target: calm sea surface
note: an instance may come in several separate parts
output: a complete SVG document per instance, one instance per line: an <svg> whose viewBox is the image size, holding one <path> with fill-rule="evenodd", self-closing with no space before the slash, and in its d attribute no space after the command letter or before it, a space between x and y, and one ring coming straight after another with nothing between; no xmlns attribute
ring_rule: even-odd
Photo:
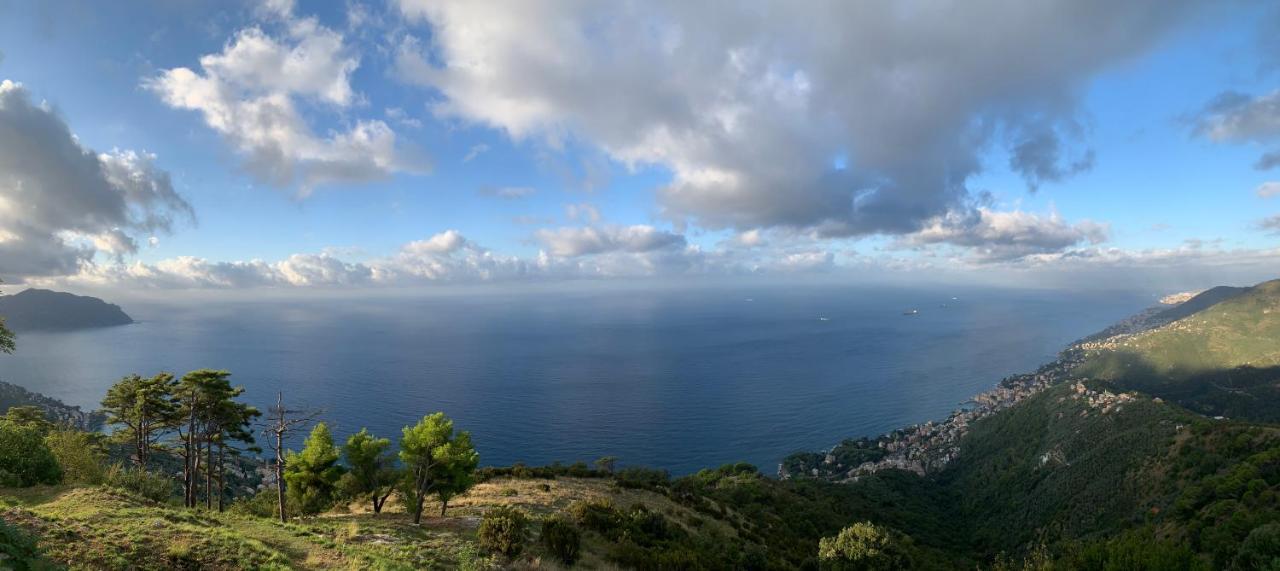
<svg viewBox="0 0 1280 571"><path fill-rule="evenodd" d="M81 332L20 335L18 353L0 358L0 378L74 404L94 409L110 383L129 372L184 371L204 367L229 369L251 403L264 407L282 390L289 401L327 409L325 416L340 437L364 427L394 439L403 425L441 409L472 433L484 464L545 463L617 455L623 463L664 467L678 474L733 461L749 461L771 474L782 457L793 450L826 448L847 436L874 435L902 425L942 417L1007 374L1032 370L1068 343L1151 304L1149 295L960 289L943 291L808 286L573 293L446 295L368 299L330 299L122 304L139 324Z"/></svg>

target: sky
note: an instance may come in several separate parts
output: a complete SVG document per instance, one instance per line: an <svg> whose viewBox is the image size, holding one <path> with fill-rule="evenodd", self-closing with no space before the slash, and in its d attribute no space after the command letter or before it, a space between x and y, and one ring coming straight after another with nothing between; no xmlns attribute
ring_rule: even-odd
<svg viewBox="0 0 1280 571"><path fill-rule="evenodd" d="M442 0L140 0L119 2L0 0L0 276L6 284L79 290L374 289L596 281L734 279L1003 283L1033 285L1198 287L1278 278L1280 222L1280 6L1273 2L1146 0L736 2L732 3Z"/></svg>

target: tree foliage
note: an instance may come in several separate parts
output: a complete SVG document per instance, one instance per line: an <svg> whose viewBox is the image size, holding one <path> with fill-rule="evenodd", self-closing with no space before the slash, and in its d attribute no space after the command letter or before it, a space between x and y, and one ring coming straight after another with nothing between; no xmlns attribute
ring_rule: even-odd
<svg viewBox="0 0 1280 571"><path fill-rule="evenodd" d="M478 462L478 456L472 447L469 433L463 432L455 434L452 420L440 412L426 416L414 426L406 426L402 432L399 456L405 471L402 490L413 515L415 524L420 523L423 506L427 495L444 490L449 497L469 487L472 475Z"/></svg>
<svg viewBox="0 0 1280 571"><path fill-rule="evenodd" d="M818 558L823 569L838 570L849 570L888 571L912 567L911 554L911 546L909 540L870 522L859 522L845 528L835 537L822 538L819 543Z"/></svg>
<svg viewBox="0 0 1280 571"><path fill-rule="evenodd" d="M133 450L133 460L137 466L146 466L157 436L178 421L176 404L174 398L175 381L173 375L165 372L148 378L135 374L128 375L109 388L102 402L102 410L108 415L107 422L120 428L114 434L119 440L129 443Z"/></svg>
<svg viewBox="0 0 1280 571"><path fill-rule="evenodd" d="M31 426L17 424L7 420L0 420L0 486L25 487L40 484L58 484L62 478L62 470L39 430Z"/></svg>
<svg viewBox="0 0 1280 571"><path fill-rule="evenodd" d="M329 429L325 423L318 423L305 441L303 451L296 453L290 453L286 459L284 475L288 497L297 504L304 514L311 515L318 513L332 506L337 483L344 470L338 463L339 453Z"/></svg>
<svg viewBox="0 0 1280 571"><path fill-rule="evenodd" d="M366 497L371 500L374 513L378 514L394 488L398 475L395 469L395 457L388 452L392 441L386 438L378 438L369 433L367 429L362 428L360 432L352 435L348 438L342 451L350 471L344 477L344 481L349 483L343 491L353 497Z"/></svg>

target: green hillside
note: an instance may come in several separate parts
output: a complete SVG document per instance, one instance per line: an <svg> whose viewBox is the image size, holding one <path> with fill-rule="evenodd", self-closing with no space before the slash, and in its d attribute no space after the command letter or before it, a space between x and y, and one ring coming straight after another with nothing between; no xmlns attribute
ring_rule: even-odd
<svg viewBox="0 0 1280 571"><path fill-rule="evenodd" d="M1131 336L1123 336L1084 345L1085 360L1078 370L1080 375L1112 381L1118 387L1144 391L1174 400L1200 413L1272 422L1280 421L1280 303L1280 280L1263 283L1161 327Z"/></svg>

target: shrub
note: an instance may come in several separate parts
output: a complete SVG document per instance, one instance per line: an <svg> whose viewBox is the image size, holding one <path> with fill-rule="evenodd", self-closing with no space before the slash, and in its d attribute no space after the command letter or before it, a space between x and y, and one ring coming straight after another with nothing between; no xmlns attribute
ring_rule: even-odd
<svg viewBox="0 0 1280 571"><path fill-rule="evenodd" d="M274 487L260 491L252 495L239 498L232 503L229 509L232 513L242 514L268 518L278 518L278 492ZM290 514L301 513L301 508L290 498L286 497L286 511Z"/></svg>
<svg viewBox="0 0 1280 571"><path fill-rule="evenodd" d="M63 473L63 481L71 483L94 484L103 483L103 463L105 457L92 434L77 430L61 429L49 432L45 437L45 443L55 458Z"/></svg>
<svg viewBox="0 0 1280 571"><path fill-rule="evenodd" d="M615 480L618 485L624 488L649 489L667 485L670 479L670 475L666 470L662 470L639 467L629 467L618 471L615 476Z"/></svg>
<svg viewBox="0 0 1280 571"><path fill-rule="evenodd" d="M500 495L506 497L512 497L520 495L517 489L511 488L505 488L500 491Z"/></svg>
<svg viewBox="0 0 1280 571"><path fill-rule="evenodd" d="M861 522L845 528L835 537L822 538L819 543L818 558L822 569L839 570L887 570L911 568L909 539L898 537L890 531L869 522Z"/></svg>
<svg viewBox="0 0 1280 571"><path fill-rule="evenodd" d="M3 479L8 480L7 484L25 487L40 484L56 484L62 480L62 471L56 459L46 444L40 431L33 427L20 425L6 421L0 421L0 464L9 475Z"/></svg>
<svg viewBox="0 0 1280 571"><path fill-rule="evenodd" d="M479 544L483 549L511 557L516 555L523 549L526 539L528 519L524 512L518 509L507 506L502 506L491 509L484 513L478 531Z"/></svg>
<svg viewBox="0 0 1280 571"><path fill-rule="evenodd" d="M570 505L568 509L569 515L576 524L586 529L608 536L623 524L622 517L608 500L579 500Z"/></svg>
<svg viewBox="0 0 1280 571"><path fill-rule="evenodd" d="M40 570L57 568L44 559L35 539L17 527L7 523L0 518L0 569L17 569Z"/></svg>
<svg viewBox="0 0 1280 571"><path fill-rule="evenodd" d="M175 494L175 481L161 474L154 474L144 470L127 468L118 463L109 466L102 474L101 478L103 485L127 491L157 502L164 503L171 499Z"/></svg>
<svg viewBox="0 0 1280 571"><path fill-rule="evenodd" d="M561 518L553 517L544 522L541 532L541 539L544 546L547 550L566 565L570 566L577 560L581 545L581 534L573 524Z"/></svg>

